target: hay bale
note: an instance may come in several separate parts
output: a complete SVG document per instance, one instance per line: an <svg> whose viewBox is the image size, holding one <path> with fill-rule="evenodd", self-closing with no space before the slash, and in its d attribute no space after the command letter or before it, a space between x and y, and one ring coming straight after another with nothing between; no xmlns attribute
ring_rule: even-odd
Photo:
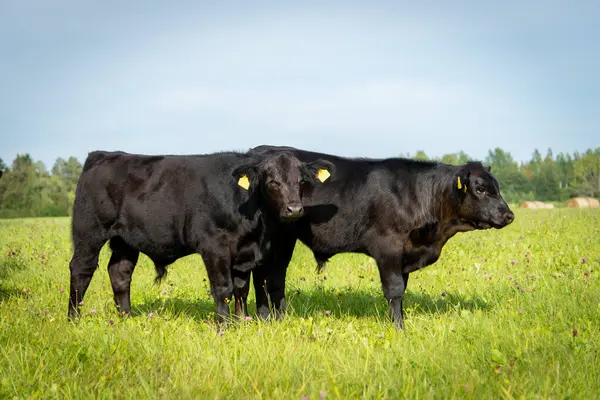
<svg viewBox="0 0 600 400"><path fill-rule="evenodd" d="M576 197L569 200L568 204L567 204L569 208L589 208L590 204L588 198L580 197Z"/></svg>
<svg viewBox="0 0 600 400"><path fill-rule="evenodd" d="M594 198L588 198L589 206L591 208L596 208L600 207L600 201L598 199Z"/></svg>
<svg viewBox="0 0 600 400"><path fill-rule="evenodd" d="M521 209L522 208L539 209L551 209L555 208L553 204L539 201L525 201L520 204Z"/></svg>
<svg viewBox="0 0 600 400"><path fill-rule="evenodd" d="M568 203L568 207L575 208L596 208L600 207L600 202L598 199L590 197L575 197L577 198L572 198Z"/></svg>
<svg viewBox="0 0 600 400"><path fill-rule="evenodd" d="M537 208L537 204L535 202L531 201L525 201L520 204L520 208L529 208L533 209Z"/></svg>

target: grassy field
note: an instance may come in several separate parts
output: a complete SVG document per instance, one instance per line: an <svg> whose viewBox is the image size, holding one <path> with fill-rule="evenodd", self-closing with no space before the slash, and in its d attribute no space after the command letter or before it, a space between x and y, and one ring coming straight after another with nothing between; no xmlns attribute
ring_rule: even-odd
<svg viewBox="0 0 600 400"><path fill-rule="evenodd" d="M311 253L298 243L288 276L289 316L282 322L262 322L255 319L236 325L220 336L214 326L214 305L209 294L205 271L200 256L190 256L173 264L165 281L159 286L153 285L154 268L143 255L134 276L132 291L133 317L121 320L113 307L112 294L106 267L110 252L106 246L84 303L82 320L74 324L66 321L71 245L69 219L0 220L0 398L165 398L234 399L405 398L510 398L600 399L600 210L557 209L553 210L516 210L516 222L506 229L458 234L447 244L438 263L411 275L405 303L406 330L398 333L391 327L375 264L367 256L348 254L335 256L322 274L317 275Z"/></svg>

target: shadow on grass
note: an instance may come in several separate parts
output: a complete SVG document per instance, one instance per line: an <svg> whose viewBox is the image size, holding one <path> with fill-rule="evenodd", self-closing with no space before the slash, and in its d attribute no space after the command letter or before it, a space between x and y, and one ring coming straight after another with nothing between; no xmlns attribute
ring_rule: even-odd
<svg viewBox="0 0 600 400"><path fill-rule="evenodd" d="M378 293L346 289L342 291L325 290L317 288L309 291L298 293L288 293L287 296L290 312L301 317L307 317L329 313L334 316L375 317L384 318L388 316L388 306L383 294ZM449 293L444 296L439 295L435 296L425 293L409 291L404 296L403 308L414 315L431 314L441 314L457 308L473 311L490 309L491 305L480 297L466 296L461 294Z"/></svg>
<svg viewBox="0 0 600 400"><path fill-rule="evenodd" d="M8 300L12 297L22 297L23 295L23 291L13 287L5 287L2 285L0 285L0 302L2 302L6 300Z"/></svg>
<svg viewBox="0 0 600 400"><path fill-rule="evenodd" d="M195 320L211 321L215 320L216 306L212 300L206 299L198 299L194 301L188 299L172 297L165 299L156 299L150 300L138 305L132 304L131 313L131 317L146 316L151 312L178 318L180 316L189 317Z"/></svg>
<svg viewBox="0 0 600 400"><path fill-rule="evenodd" d="M26 261L16 253L10 253L9 252L10 256L5 258L0 259L0 279L5 279L9 277L13 274L26 269L27 265Z"/></svg>
<svg viewBox="0 0 600 400"><path fill-rule="evenodd" d="M8 252L9 257L0 259L0 280L4 280L8 278L12 275L27 268L26 262L19 256L11 251ZM0 301L8 300L12 297L19 297L23 296L22 290L14 287L7 287L2 283L0 283Z"/></svg>
<svg viewBox="0 0 600 400"><path fill-rule="evenodd" d="M385 299L382 294L357 290L346 289L339 291L316 288L310 291L300 292L287 292L288 314L300 317L307 317L328 314L339 317L343 316L388 318L388 309ZM198 299L194 301L184 298L152 299L138 305L132 304L132 317L144 316L151 312L174 317L184 316L200 321L215 321L216 305L211 299ZM457 308L473 311L490 309L491 305L481 298L450 293L445 296L432 296L426 293L408 291L405 297L404 304L404 310L410 310L411 315L434 314L442 314ZM248 313L254 317L256 313L256 307L252 296L248 303ZM229 307L233 317L234 308L232 303Z"/></svg>

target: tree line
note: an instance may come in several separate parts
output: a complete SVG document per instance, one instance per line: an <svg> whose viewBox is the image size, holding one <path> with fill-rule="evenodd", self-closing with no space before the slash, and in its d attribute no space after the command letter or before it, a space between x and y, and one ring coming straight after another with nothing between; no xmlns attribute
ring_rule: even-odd
<svg viewBox="0 0 600 400"><path fill-rule="evenodd" d="M510 153L499 148L491 149L483 161L485 165L491 165L493 175L500 181L502 195L510 204L528 200L563 202L575 196L600 197L600 147L583 152L562 153L555 156L550 148L544 157L536 148L530 160L519 163L513 159ZM0 218L62 216L70 215L75 193L77 181L82 171L82 165L74 156L67 159L58 158L50 170L40 161L34 161L29 154L18 154L9 167L0 158L0 171L4 172L0 180ZM406 154L400 156L421 160L433 160L455 165L463 164L472 159L463 151L444 155L440 158L429 158L424 151L418 151L414 155Z"/></svg>
<svg viewBox="0 0 600 400"><path fill-rule="evenodd" d="M78 178L82 171L82 164L74 157L70 157L66 160L58 158L49 172L43 162L39 161L35 162L29 154L18 154L9 168L0 158L0 168L3 172L0 182L0 218L26 217L65 216L70 215L72 205L75 195L75 189Z"/></svg>
<svg viewBox="0 0 600 400"><path fill-rule="evenodd" d="M600 147L589 149L582 153L560 153L555 156L552 150L548 149L544 158L539 150L535 149L529 161L519 163L515 161L510 153L498 148L489 151L482 163L492 166L492 173L499 181L502 195L508 203L518 203L528 200L532 201L563 202L573 197L600 197ZM432 159L454 165L463 164L471 158L463 152L459 152L445 155L440 158ZM429 159L423 151L419 151L412 158L424 160Z"/></svg>

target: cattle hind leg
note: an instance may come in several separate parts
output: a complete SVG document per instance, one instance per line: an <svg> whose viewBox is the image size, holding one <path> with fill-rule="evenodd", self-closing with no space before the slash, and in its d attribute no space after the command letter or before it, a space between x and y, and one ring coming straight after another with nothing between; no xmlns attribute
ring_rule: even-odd
<svg viewBox="0 0 600 400"><path fill-rule="evenodd" d="M73 244L74 250L72 258L69 265L70 271L70 293L68 311L68 318L72 319L80 316L79 306L82 304L84 296L88 288L94 273L98 266L98 260L100 251L105 241L100 238L88 237L82 238L74 236Z"/></svg>
<svg viewBox="0 0 600 400"><path fill-rule="evenodd" d="M139 256L139 252L128 245L119 237L111 238L110 245L112 253L108 266L108 270L113 291L115 304L122 316L129 314L131 310L130 295L130 289L132 276Z"/></svg>
<svg viewBox="0 0 600 400"><path fill-rule="evenodd" d="M267 285L267 276L265 272L265 266L260 265L251 271L253 284L255 291L255 297L257 312L258 317L262 319L268 319L270 312Z"/></svg>
<svg viewBox="0 0 600 400"><path fill-rule="evenodd" d="M241 318L248 316L247 305L247 300L249 292L251 271L240 271L234 269L232 275L233 279L233 283L235 302L235 312L237 316Z"/></svg>

